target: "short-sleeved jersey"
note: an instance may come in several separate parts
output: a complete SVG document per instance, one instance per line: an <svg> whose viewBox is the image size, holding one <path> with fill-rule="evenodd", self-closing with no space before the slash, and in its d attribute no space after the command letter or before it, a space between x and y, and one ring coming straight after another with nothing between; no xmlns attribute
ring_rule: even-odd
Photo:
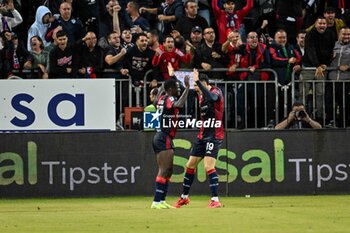
<svg viewBox="0 0 350 233"><path fill-rule="evenodd" d="M217 87L212 87L210 92L218 96L218 100L214 102L208 98L204 95L199 95L199 99L201 118L202 121L211 121L211 124L209 124L209 127L205 127L205 124L202 124L200 131L197 136L198 138L203 140L210 139L224 139L224 130L222 121L223 117L224 109L224 98L221 90ZM213 124L213 120L214 122L220 121L220 127L215 127L215 124Z"/></svg>
<svg viewBox="0 0 350 233"><path fill-rule="evenodd" d="M164 95L160 97L159 98L157 104L157 112L162 115L160 115L160 128L156 130L160 133L160 131L167 134L171 137L174 138L176 133L176 129L178 118L179 109L173 106L176 100L176 98L172 96Z"/></svg>

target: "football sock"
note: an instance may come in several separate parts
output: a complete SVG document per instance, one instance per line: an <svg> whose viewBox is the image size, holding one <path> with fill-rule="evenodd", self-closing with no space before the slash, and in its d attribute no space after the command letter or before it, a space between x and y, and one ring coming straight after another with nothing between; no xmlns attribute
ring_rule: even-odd
<svg viewBox="0 0 350 233"><path fill-rule="evenodd" d="M165 193L166 183L166 178L159 176L157 176L156 179L156 189L154 197L154 202L160 202L162 197L163 197Z"/></svg>
<svg viewBox="0 0 350 233"><path fill-rule="evenodd" d="M166 178L166 182L164 192L160 200L162 201L160 202L164 202L165 201L168 190L170 180L170 176L169 178Z"/></svg>
<svg viewBox="0 0 350 233"><path fill-rule="evenodd" d="M218 195L219 178L217 174L215 167L214 169L208 170L207 173L209 177L209 185L211 192L211 196L213 197L217 197Z"/></svg>
<svg viewBox="0 0 350 233"><path fill-rule="evenodd" d="M183 195L188 197L189 192L195 176L196 170L197 169L193 169L186 167L186 172L184 177L183 186Z"/></svg>

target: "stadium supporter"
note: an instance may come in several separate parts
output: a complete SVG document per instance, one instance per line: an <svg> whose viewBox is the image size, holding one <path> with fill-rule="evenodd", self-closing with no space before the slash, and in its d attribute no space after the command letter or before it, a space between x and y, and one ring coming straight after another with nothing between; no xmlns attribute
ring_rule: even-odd
<svg viewBox="0 0 350 233"><path fill-rule="evenodd" d="M335 35L336 38L338 38L339 32L341 28L345 26L345 24L343 20L341 19L335 18L335 9L332 7L327 7L323 15L326 20L327 25L327 29L331 30ZM315 27L315 24L313 24L307 29L306 30L307 32L311 31L311 29Z"/></svg>
<svg viewBox="0 0 350 233"><path fill-rule="evenodd" d="M185 17L180 18L175 26L175 30L176 30L183 36L185 40L189 40L191 32L194 27L207 28L208 24L206 20L198 14L198 6L196 1L194 0L187 0L184 5L185 9L186 15Z"/></svg>
<svg viewBox="0 0 350 233"><path fill-rule="evenodd" d="M136 34L136 45L128 50L125 56L124 61L123 68L120 72L124 75L130 74L133 84L138 86L137 82L138 83L143 82L144 77L147 71L154 69L153 68L152 62L155 52L149 48L147 43L148 39L145 33ZM153 87L157 87L157 81L155 77L151 75L152 82L150 86Z"/></svg>
<svg viewBox="0 0 350 233"><path fill-rule="evenodd" d="M6 4L4 3L0 3L0 32L8 31L12 31L12 29L23 22L22 16L21 15L14 7L14 5L13 0L9 0ZM13 17L8 16L9 12Z"/></svg>
<svg viewBox="0 0 350 233"><path fill-rule="evenodd" d="M348 1L346 1L345 4L345 8L343 12L345 12L342 15L342 17L347 26L350 26L350 2Z"/></svg>
<svg viewBox="0 0 350 233"><path fill-rule="evenodd" d="M1 72L0 70L2 80L3 79L7 79L9 76L11 70L12 70L10 66L10 43L12 35L12 33L8 31L3 31L1 34L1 39L0 37L2 48L0 48L1 56L1 62L0 60L1 68Z"/></svg>
<svg viewBox="0 0 350 233"><path fill-rule="evenodd" d="M287 118L275 126L275 129L297 129L308 128L319 129L323 127L316 121L311 118L310 117L306 111L305 108L304 104L299 102L294 102L293 107L292 105L292 110L289 114Z"/></svg>
<svg viewBox="0 0 350 233"><path fill-rule="evenodd" d="M243 44L239 46L235 52L241 55L239 66L239 68L245 68L249 70L249 72L242 72L238 75L240 80L251 81L268 80L269 78L268 74L264 72L256 72L256 69L268 67L270 63L269 58L268 49L266 49L266 45L258 42L258 37L256 32L253 31L248 33L247 38L247 44ZM257 97L255 94L254 85L248 83L246 86L242 85L238 86L237 95L237 102L238 116L237 120L238 124L238 128L251 127L254 125L254 111L257 111L258 117L258 125L262 127L264 117L262 115L262 98L263 95L261 85L257 85ZM255 98L257 101L257 108L253 107L255 104ZM247 116L247 125L245 124L246 120L245 120ZM245 90L246 87L247 92ZM247 101L245 101L245 97Z"/></svg>
<svg viewBox="0 0 350 233"><path fill-rule="evenodd" d="M329 99L328 98L327 104L328 102L327 117L330 119L334 118L333 112L339 105L339 112L334 112L336 119L333 119L338 127L350 127L350 101L349 97L350 89L350 83L335 83L335 88L333 94L333 88L329 88L327 95ZM330 71L328 78L331 80L350 80L350 27L345 27L340 30L339 39L336 43L333 50L334 58L332 62L329 67L337 69L334 71ZM344 120L344 107L345 109L345 125L343 124ZM336 98L333 102L333 95ZM335 103L335 107L334 105L330 103ZM343 95L345 97L343 100Z"/></svg>
<svg viewBox="0 0 350 233"><path fill-rule="evenodd" d="M126 28L122 30L121 37L121 46L126 49L128 50L129 48L134 47L133 39L133 35L130 30Z"/></svg>
<svg viewBox="0 0 350 233"><path fill-rule="evenodd" d="M257 19L254 27L259 36L260 34L258 30L259 30L260 27L265 37L269 37L275 34L276 30L276 17L275 0L257 0L254 5L254 9L256 13L257 11ZM262 24L264 27L262 29Z"/></svg>
<svg viewBox="0 0 350 233"><path fill-rule="evenodd" d="M47 45L44 49L49 52L56 46L57 46L57 32L63 29L62 28L60 25L59 27L57 27L53 30L51 36L52 40L52 44L51 42L48 46Z"/></svg>
<svg viewBox="0 0 350 233"><path fill-rule="evenodd" d="M222 52L226 54L227 60L229 61L227 65L228 71L227 73L226 71L226 80L231 81L238 81L239 79L239 73L235 72L237 67L238 67L241 59L241 54L237 53L236 52L237 49L242 43L239 31L237 29L233 29L235 30L230 31L228 35L227 41L222 45ZM235 94L234 85L228 85L227 88L227 111L228 115L227 119L228 119L227 123L229 128L233 123L233 122L235 115L234 108L235 110L235 105L233 96L235 96Z"/></svg>
<svg viewBox="0 0 350 233"><path fill-rule="evenodd" d="M197 1L198 5L198 15L202 16L207 22L209 27L210 25L211 27L211 14L210 16L212 9L211 4L209 0L199 0Z"/></svg>
<svg viewBox="0 0 350 233"><path fill-rule="evenodd" d="M150 31L150 26L148 20L139 15L139 6L135 1L131 1L127 3L126 12L128 13L127 17L130 18L126 21L130 24L128 25L131 29L136 30L139 28L143 31ZM136 33L140 33L140 31L136 31Z"/></svg>
<svg viewBox="0 0 350 233"><path fill-rule="evenodd" d="M301 58L299 54L295 51L294 47L287 42L287 33L282 28L275 33L274 42L270 46L269 50L271 57L271 66L277 73L278 78L278 82L282 85L287 85L291 80L291 76L294 66L300 63Z"/></svg>
<svg viewBox="0 0 350 233"><path fill-rule="evenodd" d="M302 59L302 63L303 67L312 67L316 68L316 72L308 70L302 70L301 75L302 75L301 80L326 80L326 69L332 61L334 44L336 40L335 35L332 31L327 28L326 18L320 16L316 19L315 26L311 31L306 34L305 41L305 53ZM316 109L315 114L316 120L321 122L323 119L323 114L324 92L323 83L315 83L315 88L314 93L316 93L315 100L316 98ZM310 83L306 83L300 87L300 93L304 93L308 94L311 88L312 88ZM311 105L309 102L306 106L309 113L311 109Z"/></svg>
<svg viewBox="0 0 350 233"><path fill-rule="evenodd" d="M95 33L95 35L99 36L99 32L101 17L101 11L105 6L102 0L76 0L72 2L73 12L74 18L76 18L80 19L83 24L84 28L84 31L90 31Z"/></svg>
<svg viewBox="0 0 350 233"><path fill-rule="evenodd" d="M140 9L140 13L147 12L151 14L156 14L159 21L160 27L161 38L164 36L169 35L174 28L178 20L184 15L183 4L181 0L165 0L163 4L161 4L159 8L151 8L141 7Z"/></svg>
<svg viewBox="0 0 350 233"><path fill-rule="evenodd" d="M21 73L23 69L31 69L32 67L33 60L34 58L33 57L28 51L25 47L22 41L20 41L17 35L18 34L16 34L12 32L12 36L10 41L9 42L9 63L12 70L13 71L9 73L15 73L13 72Z"/></svg>
<svg viewBox="0 0 350 233"><path fill-rule="evenodd" d="M122 74L121 72L123 67L124 57L127 51L125 48L121 47L121 44L119 35L117 32L113 32L108 35L107 39L108 41L108 45L105 51L104 59L105 63L105 68L114 70L112 71L114 72L109 72L104 74L104 77L109 78L119 79L123 78ZM121 113L119 109L122 107L125 107L126 99L129 97L125 95L122 98L122 106L119 105L120 101L117 101L116 108L116 114L118 120ZM125 93L126 89L124 83L117 82L116 85L116 96L119 96L119 92L120 86ZM118 128L122 129L124 129L118 125L120 124L117 124Z"/></svg>
<svg viewBox="0 0 350 233"><path fill-rule="evenodd" d="M175 42L173 37L171 36L166 36L164 41L162 45L157 49L152 61L153 66L157 67L159 66L163 79L166 80L170 79L169 73L167 72L168 68L167 69L168 63L171 63L173 68L176 70L180 69L179 68L179 60L183 61L185 63L190 63L191 59L191 49L189 45L186 45L186 54L185 54L179 49L175 47Z"/></svg>
<svg viewBox="0 0 350 233"><path fill-rule="evenodd" d="M57 45L51 50L49 60L49 79L66 78L74 78L76 74L77 70L77 60L74 53L73 49L68 43L68 34L63 30L61 30L56 33L57 39Z"/></svg>
<svg viewBox="0 0 350 233"><path fill-rule="evenodd" d="M119 33L118 34L118 36L121 36L121 30L123 23L121 16L120 18L122 8L121 7L117 1L115 2L118 4L114 4L112 8L112 20L113 32ZM113 2L115 1L111 1L109 2Z"/></svg>
<svg viewBox="0 0 350 233"><path fill-rule="evenodd" d="M318 1L312 0L308 0L303 2L303 27L306 28L310 27L315 21L317 16L317 8L319 7L318 5Z"/></svg>
<svg viewBox="0 0 350 233"><path fill-rule="evenodd" d="M218 30L219 38L218 43L222 44L226 41L228 33L233 29L235 29L240 30L243 19L250 11L253 7L253 0L247 0L247 3L245 7L244 7L240 10L235 10L235 4L236 0L224 0L222 1L224 10L223 8L222 10L218 5L218 0L212 0L212 7L214 15L216 19Z"/></svg>
<svg viewBox="0 0 350 233"><path fill-rule="evenodd" d="M109 44L105 52L105 56L104 60L106 64L105 68L112 69L119 71L122 69L123 59L126 53L126 49L121 47L120 38L117 32L112 32L107 38ZM120 77L120 74L113 74L113 77L116 78Z"/></svg>
<svg viewBox="0 0 350 233"><path fill-rule="evenodd" d="M203 39L203 32L201 27L197 26L191 29L190 37L189 41L191 45L193 45L192 49L197 49L200 45Z"/></svg>
<svg viewBox="0 0 350 233"><path fill-rule="evenodd" d="M217 43L215 40L215 33L213 28L209 27L204 29L203 34L204 41L201 44L196 50L196 53L194 63L194 67L196 68L203 69L207 71L211 70L213 68L224 68L226 63L225 59L225 55L223 53L221 48L221 44ZM207 73L210 78L222 78L223 74L221 73Z"/></svg>
<svg viewBox="0 0 350 233"><path fill-rule="evenodd" d="M202 122L215 120L215 126L206 128L201 127L196 139L193 144L187 164L183 182L183 192L181 196L174 205L174 207L179 208L184 205L188 205L190 201L189 196L189 192L195 176L197 165L204 159L204 167L209 179L209 186L211 193L211 198L208 208L216 208L223 207L219 200L218 195L219 178L215 167L217 156L224 139L224 131L222 119L223 119L224 105L224 97L220 89L209 84L209 80L207 75L203 74L200 77L198 71L194 68L193 76L193 80L195 83L195 90L197 91L199 100L201 120ZM217 125L218 122L221 125Z"/></svg>
<svg viewBox="0 0 350 233"><path fill-rule="evenodd" d="M305 41L306 31L302 30L298 32L296 39L297 42L295 48L297 52L298 52L300 56L304 56L305 50Z"/></svg>
<svg viewBox="0 0 350 233"><path fill-rule="evenodd" d="M174 43L176 48L178 48L181 52L186 53L186 45L184 37L176 30L174 28L170 34L174 39ZM191 54L191 61L189 62L182 62L180 59L179 64L179 68L192 68L194 67L190 67L192 59L192 52Z"/></svg>
<svg viewBox="0 0 350 233"><path fill-rule="evenodd" d="M52 33L55 28L59 26L61 26L63 30L67 33L69 43L72 47L79 39L82 39L86 33L86 32L80 19L72 17L72 6L70 3L66 2L62 2L60 5L60 16L53 22L52 22L50 27L46 36L46 40L52 37Z"/></svg>
<svg viewBox="0 0 350 233"><path fill-rule="evenodd" d="M35 35L30 38L30 42L31 50L30 52L33 57L33 63L31 68L34 69L38 69L39 73L39 77L43 79L48 79L49 61L49 52L46 50L44 50L44 44L40 36L36 35Z"/></svg>
<svg viewBox="0 0 350 233"><path fill-rule="evenodd" d="M302 1L300 0L276 0L276 4L277 22L276 27L279 29L284 29L287 33L288 31L288 36L287 40L293 45L297 42L295 40L298 29L298 25L300 27L298 23L300 19L301 21L302 11Z"/></svg>
<svg viewBox="0 0 350 233"><path fill-rule="evenodd" d="M156 49L160 47L159 38L159 36L157 30L153 29L155 30L152 30L148 32L147 31L148 42L148 46L149 46L151 50L155 51Z"/></svg>
<svg viewBox="0 0 350 233"><path fill-rule="evenodd" d="M45 0L43 4L44 5L49 8L53 15L58 14L59 14L59 12L60 4L65 0Z"/></svg>
<svg viewBox="0 0 350 233"><path fill-rule="evenodd" d="M288 85L291 81L291 76L295 65L299 64L301 59L300 55L295 51L294 47L287 43L287 34L282 28L275 33L274 40L269 49L271 60L271 67L275 70L277 74L278 82L280 85L284 86ZM283 108L289 108L290 104L292 100L291 93L291 89L289 88L283 90L279 88L278 96L279 94L279 119L282 119L283 113ZM285 91L287 91L287 96L284 95ZM289 106L288 106L284 103L289 103ZM287 100L284 98L287 97Z"/></svg>
<svg viewBox="0 0 350 233"><path fill-rule="evenodd" d="M104 8L102 8L101 14L100 29L100 33L99 38L103 37L107 37L112 31L116 31L116 32L120 31L120 28L116 29L113 25L114 24L113 20L115 13L117 13L121 10L121 6L120 6L118 1L114 0L103 0L105 5L106 4ZM115 14L118 19L118 27L124 28L124 21L121 15L122 14Z"/></svg>
<svg viewBox="0 0 350 233"><path fill-rule="evenodd" d="M237 79L235 72L237 67L239 66L240 58L241 60L241 55L235 52L236 51L238 47L242 45L242 43L239 31L236 29L229 32L227 40L222 46L222 51L228 55L229 59L228 70L227 75L232 77L235 79Z"/></svg>
<svg viewBox="0 0 350 233"><path fill-rule="evenodd" d="M35 19L35 21L31 26L28 31L28 36L27 47L28 51L31 51L31 38L34 36L39 36L42 40L44 47L48 46L50 43L50 41L46 41L45 38L48 29L51 25L51 22L53 22L54 18L48 8L44 6L39 6L36 12Z"/></svg>
<svg viewBox="0 0 350 233"><path fill-rule="evenodd" d="M329 79L332 80L346 80L350 79L350 28L348 27L344 27L340 30L339 39L335 44L333 51L334 57L332 62L329 67L332 68L337 68L337 70L335 71L330 71L329 75Z"/></svg>
<svg viewBox="0 0 350 233"><path fill-rule="evenodd" d="M78 70L79 77L88 78L96 78L101 77L101 74L103 70L104 58L103 50L98 46L97 45L97 37L95 33L91 31L90 30L80 42L77 49L79 56L80 56Z"/></svg>
<svg viewBox="0 0 350 233"><path fill-rule="evenodd" d="M333 7L336 11L335 13L338 15L343 15L345 12L346 7L346 3L348 3L348 1L344 0L327 0L327 7Z"/></svg>
<svg viewBox="0 0 350 233"><path fill-rule="evenodd" d="M191 49L190 48L191 56L191 62L186 64L182 62L180 65L181 68L193 68L196 54L197 54L196 51L199 47L202 42L203 37L202 28L198 27L200 26L196 26L192 28L190 35L190 39L185 41L184 44L185 45L189 45Z"/></svg>
<svg viewBox="0 0 350 233"><path fill-rule="evenodd" d="M177 125L179 109L183 107L186 101L189 89L189 76L185 76L184 82L186 87L180 97L180 84L176 79L172 78L164 82L165 95L160 96L161 92L158 93L158 97L156 100L157 106L157 110L156 114L160 114L160 128L158 128L153 140L153 149L156 155L158 167L158 171L156 179L156 188L154 198L151 207L153 209L162 209L175 208L165 202L169 184L173 171L173 167L174 147L173 142L176 132L176 127L173 125ZM168 67L170 77L174 77L174 69L169 62ZM164 127L163 122L167 122L172 121L171 127Z"/></svg>

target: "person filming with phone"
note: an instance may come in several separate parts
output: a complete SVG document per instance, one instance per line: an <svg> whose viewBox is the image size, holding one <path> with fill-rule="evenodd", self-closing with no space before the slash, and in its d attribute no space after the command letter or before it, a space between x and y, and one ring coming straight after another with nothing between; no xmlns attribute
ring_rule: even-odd
<svg viewBox="0 0 350 233"><path fill-rule="evenodd" d="M292 111L289 114L287 118L275 126L275 129L297 129L308 128L319 129L323 127L316 121L310 118L310 117L306 111L305 112L305 107L303 103L299 102L295 102L292 107Z"/></svg>

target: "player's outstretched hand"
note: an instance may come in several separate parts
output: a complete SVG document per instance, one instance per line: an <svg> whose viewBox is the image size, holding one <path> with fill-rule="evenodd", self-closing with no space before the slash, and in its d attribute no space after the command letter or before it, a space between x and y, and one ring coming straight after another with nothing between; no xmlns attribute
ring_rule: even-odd
<svg viewBox="0 0 350 233"><path fill-rule="evenodd" d="M194 68L193 71L193 81L195 82L199 80L199 74L198 70Z"/></svg>
<svg viewBox="0 0 350 233"><path fill-rule="evenodd" d="M174 74L174 69L171 63L172 62L168 62L167 69L168 69L168 73L170 77L174 76L175 72Z"/></svg>
<svg viewBox="0 0 350 233"><path fill-rule="evenodd" d="M190 87L190 81L189 83L190 77L191 76L187 75L184 77L184 83L187 89L188 88Z"/></svg>

